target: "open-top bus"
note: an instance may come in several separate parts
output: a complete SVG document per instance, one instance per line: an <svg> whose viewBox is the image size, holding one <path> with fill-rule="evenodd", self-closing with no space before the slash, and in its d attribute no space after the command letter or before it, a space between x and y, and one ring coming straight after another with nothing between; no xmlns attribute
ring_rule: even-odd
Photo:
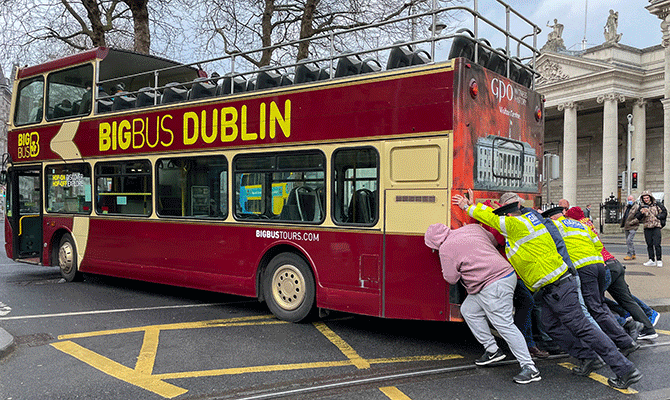
<svg viewBox="0 0 670 400"><path fill-rule="evenodd" d="M16 71L10 119L5 234L7 255L14 260L57 267L68 281L93 273L260 298L278 318L298 322L318 310L335 310L388 318L460 321L461 292L443 280L437 255L424 245L423 233L430 224L441 221L455 228L466 222L464 214L450 205L452 193L474 188L477 199L496 198L504 191L517 191L531 203L539 198L544 108L541 96L533 90L535 48L521 40L538 34L540 29L499 1L506 11L525 23L531 35L517 35L488 21L475 9L455 6L309 40L330 41L329 54L294 63L244 70L239 54L187 65L121 50L99 48ZM474 33L485 22L506 39L506 47L495 49L487 42L465 31L439 36L434 28L429 37L365 50L359 53L333 54L336 37L428 17L435 28L438 15L459 12L474 20ZM208 65L224 65L223 76L201 69ZM513 58L514 47L528 49L530 57ZM439 50L443 40L451 44L448 52Z"/></svg>

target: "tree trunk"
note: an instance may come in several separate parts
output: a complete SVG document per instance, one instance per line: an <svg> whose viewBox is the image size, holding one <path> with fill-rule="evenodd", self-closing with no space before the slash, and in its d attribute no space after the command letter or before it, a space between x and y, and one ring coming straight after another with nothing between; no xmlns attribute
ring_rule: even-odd
<svg viewBox="0 0 670 400"><path fill-rule="evenodd" d="M300 39L308 38L313 36L313 24L315 13L316 7L319 1L320 0L307 0L305 4L304 12L301 19L300 34ZM309 53L309 41L302 41L298 46L298 50L297 61L308 57Z"/></svg>
<svg viewBox="0 0 670 400"><path fill-rule="evenodd" d="M129 7L133 16L134 30L134 51L139 53L146 54L150 54L150 40L149 17L148 8L147 6L148 0L123 0Z"/></svg>
<svg viewBox="0 0 670 400"><path fill-rule="evenodd" d="M82 4L86 9L88 18L91 24L91 29L88 35L92 41L93 47L102 47L106 46L105 27L101 19L101 13L96 0L82 0Z"/></svg>

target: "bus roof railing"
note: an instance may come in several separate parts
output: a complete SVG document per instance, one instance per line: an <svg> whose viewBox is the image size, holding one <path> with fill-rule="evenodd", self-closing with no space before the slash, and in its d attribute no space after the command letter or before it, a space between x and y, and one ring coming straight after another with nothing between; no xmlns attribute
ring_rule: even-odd
<svg viewBox="0 0 670 400"><path fill-rule="evenodd" d="M414 52L422 51L427 57L424 63L435 63L440 52L436 51L436 45L442 42L451 40L452 44L448 56L443 59L448 60L454 52L454 42L465 43L471 55L471 62L480 63L480 53L488 51L489 60L496 55L505 65L496 71L510 78L513 71L525 71L530 78L522 84L534 89L534 79L537 74L533 68L536 58L540 54L537 48L537 35L541 32L540 28L501 0L495 1L505 8L505 26L501 27L483 15L478 10L478 0L474 0L474 8L462 6L453 6L437 8L434 0L432 10L395 18L390 20L373 23L247 51L232 52L226 55L192 63L176 65L98 81L97 84L112 84L137 77L153 75L154 104L158 104L158 93L175 85L171 83L159 84L161 75L180 68L194 67L200 70L202 65L219 65L228 67L227 71L218 76L211 76L206 79L217 85L230 80L229 93L218 92L221 95L236 93L235 78L243 78L247 87L251 86L251 81L260 73L273 72L285 76L295 72L299 67L312 63L319 66L321 76L324 80L337 78L337 63L343 57L357 57L362 64L365 55L374 55L367 58L375 61L380 70L384 69L380 57L380 53L389 51L389 56L394 49L406 46ZM384 44L357 51L336 51L336 41L347 35L353 35L357 32L392 29L392 25L407 22L414 23L430 19L429 36L420 38L413 37L406 41ZM311 45L313 57L300 59L294 62L257 67L247 59L258 53L285 49L283 56L291 56L291 50L304 43ZM462 25L452 27L451 33L441 35L437 28L438 17L447 15L452 19L458 11L473 19L473 31L455 30ZM487 40L478 38L480 24L505 38L504 48L491 46ZM510 16L518 17L529 26L530 32L520 36L512 34ZM199 77L188 82L176 82L186 89L202 82L205 77ZM110 100L114 95L96 96L96 100ZM516 43L516 56L512 57L511 41ZM138 95L141 90L132 90L123 94L130 95ZM317 44L323 41L322 47L327 49L325 53L317 48ZM521 47L531 55L521 57ZM524 41L529 37L533 37L533 43L529 44ZM418 48L422 45L430 45L430 50ZM243 68L245 63L250 64L252 68ZM246 88L242 91L257 90ZM387 62L386 69L391 69Z"/></svg>

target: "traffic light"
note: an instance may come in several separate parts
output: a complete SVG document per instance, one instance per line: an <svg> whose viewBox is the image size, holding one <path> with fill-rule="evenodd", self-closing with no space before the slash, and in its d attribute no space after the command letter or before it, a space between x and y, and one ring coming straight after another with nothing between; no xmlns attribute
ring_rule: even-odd
<svg viewBox="0 0 670 400"><path fill-rule="evenodd" d="M634 171L631 174L631 187L632 189L636 189L638 186L638 172Z"/></svg>

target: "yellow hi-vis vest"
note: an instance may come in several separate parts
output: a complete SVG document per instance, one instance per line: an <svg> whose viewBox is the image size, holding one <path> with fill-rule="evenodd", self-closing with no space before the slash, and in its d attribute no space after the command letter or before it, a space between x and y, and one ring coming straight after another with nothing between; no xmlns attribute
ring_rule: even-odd
<svg viewBox="0 0 670 400"><path fill-rule="evenodd" d="M493 209L482 204L468 206L467 212L470 216L498 230L506 239L506 244L505 248L507 257L517 273L531 291L536 291L546 285L556 281L568 270L568 266L557 251L556 245L551 235L544 225L542 220L535 214L530 212L519 216L508 217L494 215Z"/></svg>
<svg viewBox="0 0 670 400"><path fill-rule="evenodd" d="M561 216L556 220L552 220L561 234L565 243L568 254L575 268L578 269L585 266L604 262L601 252L603 245L599 238L590 228L578 221Z"/></svg>

